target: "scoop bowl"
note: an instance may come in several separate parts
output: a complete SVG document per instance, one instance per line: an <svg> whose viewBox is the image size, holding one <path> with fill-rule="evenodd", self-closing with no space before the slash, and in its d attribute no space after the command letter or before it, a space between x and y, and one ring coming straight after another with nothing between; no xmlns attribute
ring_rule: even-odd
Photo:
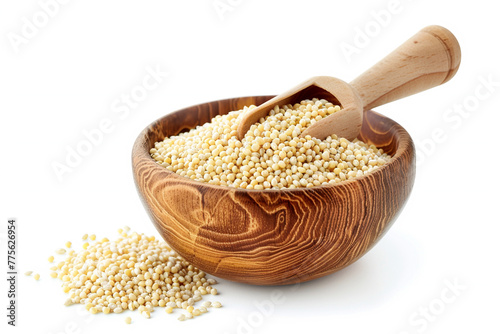
<svg viewBox="0 0 500 334"><path fill-rule="evenodd" d="M415 148L411 138L404 128L389 118L370 110L365 112L359 138L367 143L375 145L391 155L390 161L380 168L366 175L332 185L309 188L271 190L247 190L213 185L185 178L158 165L149 153L155 142L211 121L214 116L251 105L260 105L274 96L251 96L214 101L185 108L169 114L152 123L140 133L134 144L132 154L133 175L138 192L146 210L159 233L170 246L192 264L210 274L224 279L258 285L282 285L308 281L337 271L355 262L377 243L395 221L409 197L415 178Z"/></svg>

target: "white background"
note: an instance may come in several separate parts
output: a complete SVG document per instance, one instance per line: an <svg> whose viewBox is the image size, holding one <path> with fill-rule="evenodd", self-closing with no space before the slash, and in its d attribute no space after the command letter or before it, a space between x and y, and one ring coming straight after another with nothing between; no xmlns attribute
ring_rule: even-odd
<svg viewBox="0 0 500 334"><path fill-rule="evenodd" d="M215 9L213 0L185 1L72 0L58 6L45 23L41 5L49 0L2 1L0 5L0 56L1 211L2 263L6 257L6 220L12 216L18 220L18 270L40 272L40 281L21 275L18 279L18 328L6 326L7 285L3 277L0 285L1 333L76 333L159 331L183 330L210 333L301 333L322 330L328 333L498 333L499 292L498 253L499 216L498 137L500 86L498 31L500 22L492 1L477 0L472 3L430 0L400 0L395 11L389 0L363 1L301 1L221 0L229 6L222 14ZM47 257L68 240L77 242L85 232L114 238L117 228L127 225L140 232L157 235L139 200L132 178L130 157L133 140L146 125L169 112L198 103L235 96L277 94L314 75L331 75L349 82L420 29L433 23L445 26L455 34L462 46L462 64L456 76L442 87L376 109L406 127L420 151L415 186L403 213L380 243L358 262L335 274L295 287L257 287L220 280L218 300L225 306L186 323L158 309L148 321L135 312L92 316L79 306L64 308L65 295L49 274ZM95 129L107 118L112 127L81 161L59 178L53 168L55 163L64 164L69 151L87 140L83 132ZM124 109L120 99L141 85L150 68L169 73L134 108ZM275 289L284 292L284 303L273 303L271 312L262 312L257 305L268 302ZM444 133L445 141L431 142L434 132ZM349 56L341 50L348 44L358 49ZM368 40L360 41L359 31L369 30ZM129 314L134 324L126 325L123 320ZM40 26L29 31L27 20ZM389 17L379 13L393 9Z"/></svg>

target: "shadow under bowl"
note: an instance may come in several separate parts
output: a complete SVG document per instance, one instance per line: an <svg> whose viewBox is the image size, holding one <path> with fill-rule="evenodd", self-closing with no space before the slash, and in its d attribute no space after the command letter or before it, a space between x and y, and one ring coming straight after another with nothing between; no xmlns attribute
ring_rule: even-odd
<svg viewBox="0 0 500 334"><path fill-rule="evenodd" d="M219 186L192 180L169 171L155 162L149 152L156 142L211 121L214 116L251 105L259 105L274 96L250 96L214 101L185 108L169 114L152 123L140 133L133 147L132 160L135 183L142 201L157 230L167 243L190 263L212 275L229 280L260 285L281 285L303 282L335 272L355 262L376 244L394 222L409 197L415 178L415 149L412 139L405 129L392 120L373 111L366 111L359 139L383 149L392 156L391 160L379 169L360 177L335 184L310 188L270 190L250 190Z"/></svg>

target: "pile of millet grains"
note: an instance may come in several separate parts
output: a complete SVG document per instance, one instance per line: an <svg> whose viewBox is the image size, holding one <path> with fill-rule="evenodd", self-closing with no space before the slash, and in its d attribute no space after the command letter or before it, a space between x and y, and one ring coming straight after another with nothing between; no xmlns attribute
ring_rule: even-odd
<svg viewBox="0 0 500 334"><path fill-rule="evenodd" d="M217 295L218 291L213 285L217 283L215 279L207 277L205 273L186 261L175 252L163 241L156 240L155 237L133 232L128 228L118 230L119 237L111 242L107 237L97 241L95 235L83 235L83 247L79 252L71 248L73 243L67 242L64 248L56 250L56 254L66 257L52 267L50 277L62 280L62 290L70 296L64 305L83 304L90 313L121 313L126 310L138 310L142 316L149 318L156 307L164 307L166 313L173 313L175 309L183 310L178 319L182 321L208 312L211 307L218 308L222 306L220 302L202 301L205 295ZM47 261L54 263L54 256L50 256ZM132 318L126 317L125 322L130 323Z"/></svg>

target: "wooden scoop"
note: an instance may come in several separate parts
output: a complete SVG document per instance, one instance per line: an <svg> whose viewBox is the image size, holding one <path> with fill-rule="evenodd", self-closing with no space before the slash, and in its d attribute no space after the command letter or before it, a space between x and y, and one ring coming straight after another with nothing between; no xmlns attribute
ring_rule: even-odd
<svg viewBox="0 0 500 334"><path fill-rule="evenodd" d="M341 106L341 110L321 120L310 126L301 133L301 137L308 135L320 139L324 139L332 134L352 140L358 136L363 120L363 111L403 98L442 84L451 79L457 71L461 60L461 53L458 41L450 31L440 26L428 26L420 31L387 56L350 83L332 77L324 76L314 77L284 93L277 96L246 113L238 127L238 135L241 140L253 124L257 123L261 118L266 117L274 106L298 103L303 99L322 98Z"/></svg>

